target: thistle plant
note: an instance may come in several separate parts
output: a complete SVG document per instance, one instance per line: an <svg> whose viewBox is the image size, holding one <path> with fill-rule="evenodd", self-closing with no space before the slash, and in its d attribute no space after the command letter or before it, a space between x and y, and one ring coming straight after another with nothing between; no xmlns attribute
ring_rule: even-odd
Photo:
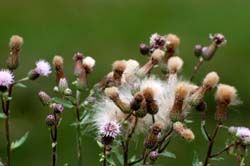
<svg viewBox="0 0 250 166"><path fill-rule="evenodd" d="M82 92L88 92L87 85L87 80L89 75L92 71L95 64L95 60L91 57L87 56L86 58L82 53L78 52L73 56L74 66L74 75L76 76L76 80L72 82L73 88L75 89L75 93L73 93L71 88L70 88L66 77L64 73L64 62L63 57L58 55L54 56L53 60L53 64L55 72L56 87L55 85L53 89L57 96L51 97L45 93L47 92L39 91L38 95L40 99L43 104L48 106L53 112L46 117L46 123L49 128L52 142L52 165L55 166L57 162L57 153L56 148L57 150L58 139L57 135L59 126L62 119L62 113L64 108L71 109L75 109L76 117L76 122L71 125L76 127L76 151L77 165L83 165L82 158L82 135L85 122L87 117L87 113L86 104L85 100L82 100Z"/></svg>
<svg viewBox="0 0 250 166"><path fill-rule="evenodd" d="M11 164L11 151L19 147L24 143L28 136L29 132L26 132L19 140L12 142L11 139L10 123L11 113L11 101L13 101L12 95L14 88L19 87L24 88L27 86L22 83L28 80L34 80L38 78L40 76L48 76L50 73L50 68L49 66L45 60L41 60L36 63L36 67L29 72L24 78L15 80L15 78L14 71L18 68L20 60L21 49L23 44L23 39L22 37L17 35L13 35L10 39L9 45L10 51L6 63L7 68L5 69L1 69L0 72L0 93L2 108L3 113L0 114L0 117L5 120L5 126L6 148L6 160L5 164L6 166L10 166ZM44 65L48 65L48 66L44 66Z"/></svg>
<svg viewBox="0 0 250 166"><path fill-rule="evenodd" d="M154 165L159 157L163 156L175 158L176 155L166 150L168 146L177 135L189 142L193 141L195 138L194 132L188 126L189 124L188 115L194 111L200 112L201 116L201 130L208 142L207 154L203 162L198 159L197 155L194 156L193 166L203 165L208 166L210 159L214 159L224 152L228 151L232 154L237 157L238 163L243 163L245 158L245 152L238 153L239 149L246 151L249 141L249 129L242 127L226 127L223 123L226 119L227 111L227 107L239 104L237 97L237 92L235 88L229 85L219 83L219 75L214 71L209 72L204 78L200 86L191 82L197 73L204 61L208 61L213 58L218 48L226 43L225 37L221 34L210 35L211 43L209 46L196 45L194 49L194 54L200 59L188 81L181 78L180 73L184 62L177 54L179 51L180 40L178 36L174 34L160 35L156 33L150 37L149 45L141 43L139 47L141 54L149 57L148 61L141 67L135 59L114 61L112 71L105 76L103 80L96 84L90 96L91 98L96 97L91 114L93 124L96 128L97 138L98 145L103 149L100 158L104 166L109 165ZM209 134L206 128L206 104L205 97L213 89L217 89L215 95L216 105L215 118L216 126L212 135ZM228 128L232 136L231 143L217 153L213 153L213 146L217 135L220 128ZM131 141L133 141L142 146L141 153L137 154ZM160 67L162 73L154 73L154 68ZM141 136L145 137L143 142L139 141Z"/></svg>

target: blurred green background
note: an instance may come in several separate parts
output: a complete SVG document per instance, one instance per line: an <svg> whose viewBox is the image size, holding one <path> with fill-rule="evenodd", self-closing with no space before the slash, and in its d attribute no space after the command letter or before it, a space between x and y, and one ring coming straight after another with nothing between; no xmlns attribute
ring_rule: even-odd
<svg viewBox="0 0 250 166"><path fill-rule="evenodd" d="M79 51L94 57L97 63L89 82L91 86L103 77L111 68L111 63L117 59L123 59L134 58L142 63L146 62L146 58L139 55L138 46L140 42L148 43L150 34L157 32L161 34L175 33L181 37L180 56L185 60L183 75L188 78L197 59L193 55L192 50L194 45L198 43L205 44L209 43L208 34L219 32L223 33L228 41L227 45L219 50L216 56L211 62L204 65L195 80L198 84L206 73L212 70L217 71L221 77L221 82L231 84L237 87L241 98L244 103L236 109L240 111L230 110L227 125L242 125L250 127L249 104L250 95L249 91L250 77L249 73L250 67L249 47L250 35L250 1L244 0L211 0L207 1L197 0L182 1L160 0L71 0L0 0L0 66L4 69L8 51L8 43L11 35L18 34L24 37L24 44L21 55L21 65L15 73L17 78L21 78L33 67L36 60L43 58L51 62L54 55L59 54L65 58L65 70L68 80L73 80L72 70L73 68L72 57L75 52ZM47 108L41 105L37 96L38 90L45 90L51 94L55 82L53 76L49 78L42 78L26 83L30 87L26 89L17 88L14 92L14 100L11 107L12 112L11 123L12 140L16 139L29 130L31 135L23 146L12 153L12 166L46 166L51 164L50 159L51 155L49 133L44 121L45 117L48 113ZM169 151L176 153L178 159L161 159L157 164L164 165L191 165L194 150L198 151L201 159L203 160L207 144L201 136L199 128L200 124L199 113L192 113L191 118L196 122L190 125L194 130L196 135L196 141L188 143L178 138L170 144ZM66 110L63 116L63 121L59 131L58 153L59 161L58 165L62 165L67 162L71 166L76 165L75 148L75 129L68 125L74 121L74 111ZM83 141L84 165L91 166L101 165L98 161L100 150L95 143L94 138L84 137ZM209 102L208 112L209 130L214 127L213 114L215 106L212 93L206 98ZM5 152L5 142L3 130L4 121L0 120L0 155L4 160ZM224 146L224 140L228 136L226 132L222 132L216 142L215 151ZM236 165L236 160L226 156L225 160L213 163L213 165ZM246 160L250 164L250 157Z"/></svg>

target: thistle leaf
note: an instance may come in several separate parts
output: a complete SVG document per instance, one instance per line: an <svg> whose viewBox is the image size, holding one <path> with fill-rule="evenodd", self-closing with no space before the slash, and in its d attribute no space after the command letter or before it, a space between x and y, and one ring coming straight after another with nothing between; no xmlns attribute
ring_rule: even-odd
<svg viewBox="0 0 250 166"><path fill-rule="evenodd" d="M166 157L176 159L176 155L174 153L167 151L162 152L160 155Z"/></svg>
<svg viewBox="0 0 250 166"><path fill-rule="evenodd" d="M0 118L2 119L6 119L7 117L4 113L0 113Z"/></svg>
<svg viewBox="0 0 250 166"><path fill-rule="evenodd" d="M19 147L27 140L29 133L30 132L26 132L21 138L16 141L11 143L11 150L13 150Z"/></svg>
<svg viewBox="0 0 250 166"><path fill-rule="evenodd" d="M16 82L15 87L26 88L28 87L24 84L22 83L17 83Z"/></svg>
<svg viewBox="0 0 250 166"><path fill-rule="evenodd" d="M71 102L66 100L62 100L61 98L55 97L51 99L56 103L61 104L65 107L70 109L74 107L74 106Z"/></svg>

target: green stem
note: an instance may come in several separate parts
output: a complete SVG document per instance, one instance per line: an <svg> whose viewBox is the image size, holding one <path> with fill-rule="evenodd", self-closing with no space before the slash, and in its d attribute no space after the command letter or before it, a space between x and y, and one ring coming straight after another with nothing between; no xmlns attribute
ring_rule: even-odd
<svg viewBox="0 0 250 166"><path fill-rule="evenodd" d="M82 164L82 158L81 151L82 147L81 132L81 128L80 121L81 123L80 112L80 97L81 93L78 89L76 92L76 112L77 126L76 128L77 132L76 130L77 151L77 156L78 166L81 166Z"/></svg>

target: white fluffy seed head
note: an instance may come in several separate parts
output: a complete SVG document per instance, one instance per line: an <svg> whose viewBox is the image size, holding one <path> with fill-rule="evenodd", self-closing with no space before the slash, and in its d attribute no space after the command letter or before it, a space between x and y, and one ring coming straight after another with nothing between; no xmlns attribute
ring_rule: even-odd
<svg viewBox="0 0 250 166"><path fill-rule="evenodd" d="M113 71L115 71L124 72L124 71L126 68L126 61L124 60L118 60L114 62L113 65Z"/></svg>
<svg viewBox="0 0 250 166"><path fill-rule="evenodd" d="M182 67L184 62L183 61L180 57L174 56L176 57L172 57L168 60L168 64L167 66L170 73L176 73L180 71Z"/></svg>
<svg viewBox="0 0 250 166"><path fill-rule="evenodd" d="M169 34L165 36L167 43L167 47L173 48L173 49L177 48L180 44L180 39L177 35L173 34Z"/></svg>
<svg viewBox="0 0 250 166"><path fill-rule="evenodd" d="M52 61L54 66L62 66L63 64L63 60L62 56L56 55L55 55L53 59L53 61Z"/></svg>
<svg viewBox="0 0 250 166"><path fill-rule="evenodd" d="M139 68L139 64L136 60L130 59L127 61L126 62L126 68L123 73L122 80L124 82L131 83L136 80L136 73L138 72Z"/></svg>
<svg viewBox="0 0 250 166"><path fill-rule="evenodd" d="M160 62L164 56L165 54L165 52L160 49L156 49L152 54L151 56L153 60L158 61L156 62Z"/></svg>
<svg viewBox="0 0 250 166"><path fill-rule="evenodd" d="M211 72L207 74L203 81L203 85L210 88L214 88L218 83L219 81L219 77L217 73L215 72Z"/></svg>
<svg viewBox="0 0 250 166"><path fill-rule="evenodd" d="M190 87L189 83L185 82L180 82L179 84L178 82L175 92L175 96L178 98L184 98L188 95L190 88Z"/></svg>
<svg viewBox="0 0 250 166"><path fill-rule="evenodd" d="M94 66L96 61L94 60L96 59L91 58L93 57L88 56L86 57L82 60L82 64L85 66L88 66L91 70Z"/></svg>
<svg viewBox="0 0 250 166"><path fill-rule="evenodd" d="M217 88L216 94L215 95L215 99L219 102L226 103L230 105L234 105L237 104L237 91L235 87L229 85L223 84L219 84Z"/></svg>

